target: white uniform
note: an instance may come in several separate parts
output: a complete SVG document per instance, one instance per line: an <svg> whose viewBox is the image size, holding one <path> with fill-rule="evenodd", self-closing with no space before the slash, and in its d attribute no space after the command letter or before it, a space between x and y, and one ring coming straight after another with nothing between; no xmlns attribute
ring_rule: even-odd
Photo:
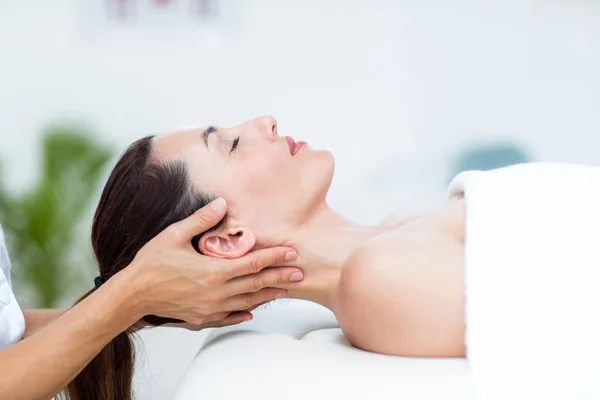
<svg viewBox="0 0 600 400"><path fill-rule="evenodd" d="M23 314L17 302L13 293L10 272L11 266L6 247L4 233L0 224L0 349L2 349L16 343L22 338L25 327L25 323Z"/></svg>

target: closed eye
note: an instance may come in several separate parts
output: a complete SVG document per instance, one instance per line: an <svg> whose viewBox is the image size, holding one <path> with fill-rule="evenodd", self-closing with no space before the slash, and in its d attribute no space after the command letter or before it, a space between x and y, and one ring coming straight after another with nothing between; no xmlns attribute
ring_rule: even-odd
<svg viewBox="0 0 600 400"><path fill-rule="evenodd" d="M238 137L233 140L233 143L230 153L234 151L237 148L240 138Z"/></svg>

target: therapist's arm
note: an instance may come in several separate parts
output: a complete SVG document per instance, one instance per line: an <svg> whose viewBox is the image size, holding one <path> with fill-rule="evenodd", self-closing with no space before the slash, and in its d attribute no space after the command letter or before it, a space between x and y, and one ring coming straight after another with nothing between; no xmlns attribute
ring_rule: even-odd
<svg viewBox="0 0 600 400"><path fill-rule="evenodd" d="M114 275L84 299L34 334L10 347L0 350L0 399L46 400L56 395L113 339L146 315L154 315L181 320L198 328L225 326L240 323L253 317L247 312L231 313L231 310L244 310L286 294L285 290L274 288L279 284L303 279L298 268L285 265L294 260L296 255L290 253L293 249L282 247L258 250L235 260L211 258L197 253L190 244L192 238L216 225L224 216L226 207L219 210L206 206L190 217L173 225L154 238L143 247L130 265Z"/></svg>
<svg viewBox="0 0 600 400"><path fill-rule="evenodd" d="M66 309L31 309L29 310L24 310L23 313L25 321L25 331L22 340L29 337L40 330L44 327L57 319L67 311Z"/></svg>
<svg viewBox="0 0 600 400"><path fill-rule="evenodd" d="M115 337L143 316L140 305L134 292L124 278L127 274L125 269L120 277L115 276L110 282L69 310L36 334L19 342L13 346L0 351L0 399L48 399L62 390L94 357L107 344Z"/></svg>

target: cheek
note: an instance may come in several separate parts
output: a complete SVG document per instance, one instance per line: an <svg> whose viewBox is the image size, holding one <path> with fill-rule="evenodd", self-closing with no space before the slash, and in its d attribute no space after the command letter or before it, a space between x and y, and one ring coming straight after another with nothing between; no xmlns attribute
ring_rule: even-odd
<svg viewBox="0 0 600 400"><path fill-rule="evenodd" d="M286 213L299 196L297 189L299 180L294 165L277 154L269 154L265 152L257 152L238 162L232 172L234 174L229 181L229 194L247 220L256 222L255 217L259 218L262 223L266 223L267 216L279 218L279 212Z"/></svg>
<svg viewBox="0 0 600 400"><path fill-rule="evenodd" d="M271 196L281 190L285 183L290 180L291 175L290 165L273 158L265 157L253 157L246 162L240 165L240 170L238 176L240 176L239 187L244 189L247 194L254 196Z"/></svg>

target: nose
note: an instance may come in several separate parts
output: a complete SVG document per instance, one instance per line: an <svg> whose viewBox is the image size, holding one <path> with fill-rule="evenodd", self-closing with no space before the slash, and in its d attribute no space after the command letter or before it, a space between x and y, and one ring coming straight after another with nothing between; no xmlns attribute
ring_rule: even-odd
<svg viewBox="0 0 600 400"><path fill-rule="evenodd" d="M268 116L264 116L256 118L255 121L260 132L268 137L268 139L273 140L278 136L277 126L277 122L275 118L270 115L266 115Z"/></svg>
<svg viewBox="0 0 600 400"><path fill-rule="evenodd" d="M276 119L272 116L268 115L254 118L230 129L236 131L234 135L239 135L257 138L273 142L278 138L277 123Z"/></svg>

